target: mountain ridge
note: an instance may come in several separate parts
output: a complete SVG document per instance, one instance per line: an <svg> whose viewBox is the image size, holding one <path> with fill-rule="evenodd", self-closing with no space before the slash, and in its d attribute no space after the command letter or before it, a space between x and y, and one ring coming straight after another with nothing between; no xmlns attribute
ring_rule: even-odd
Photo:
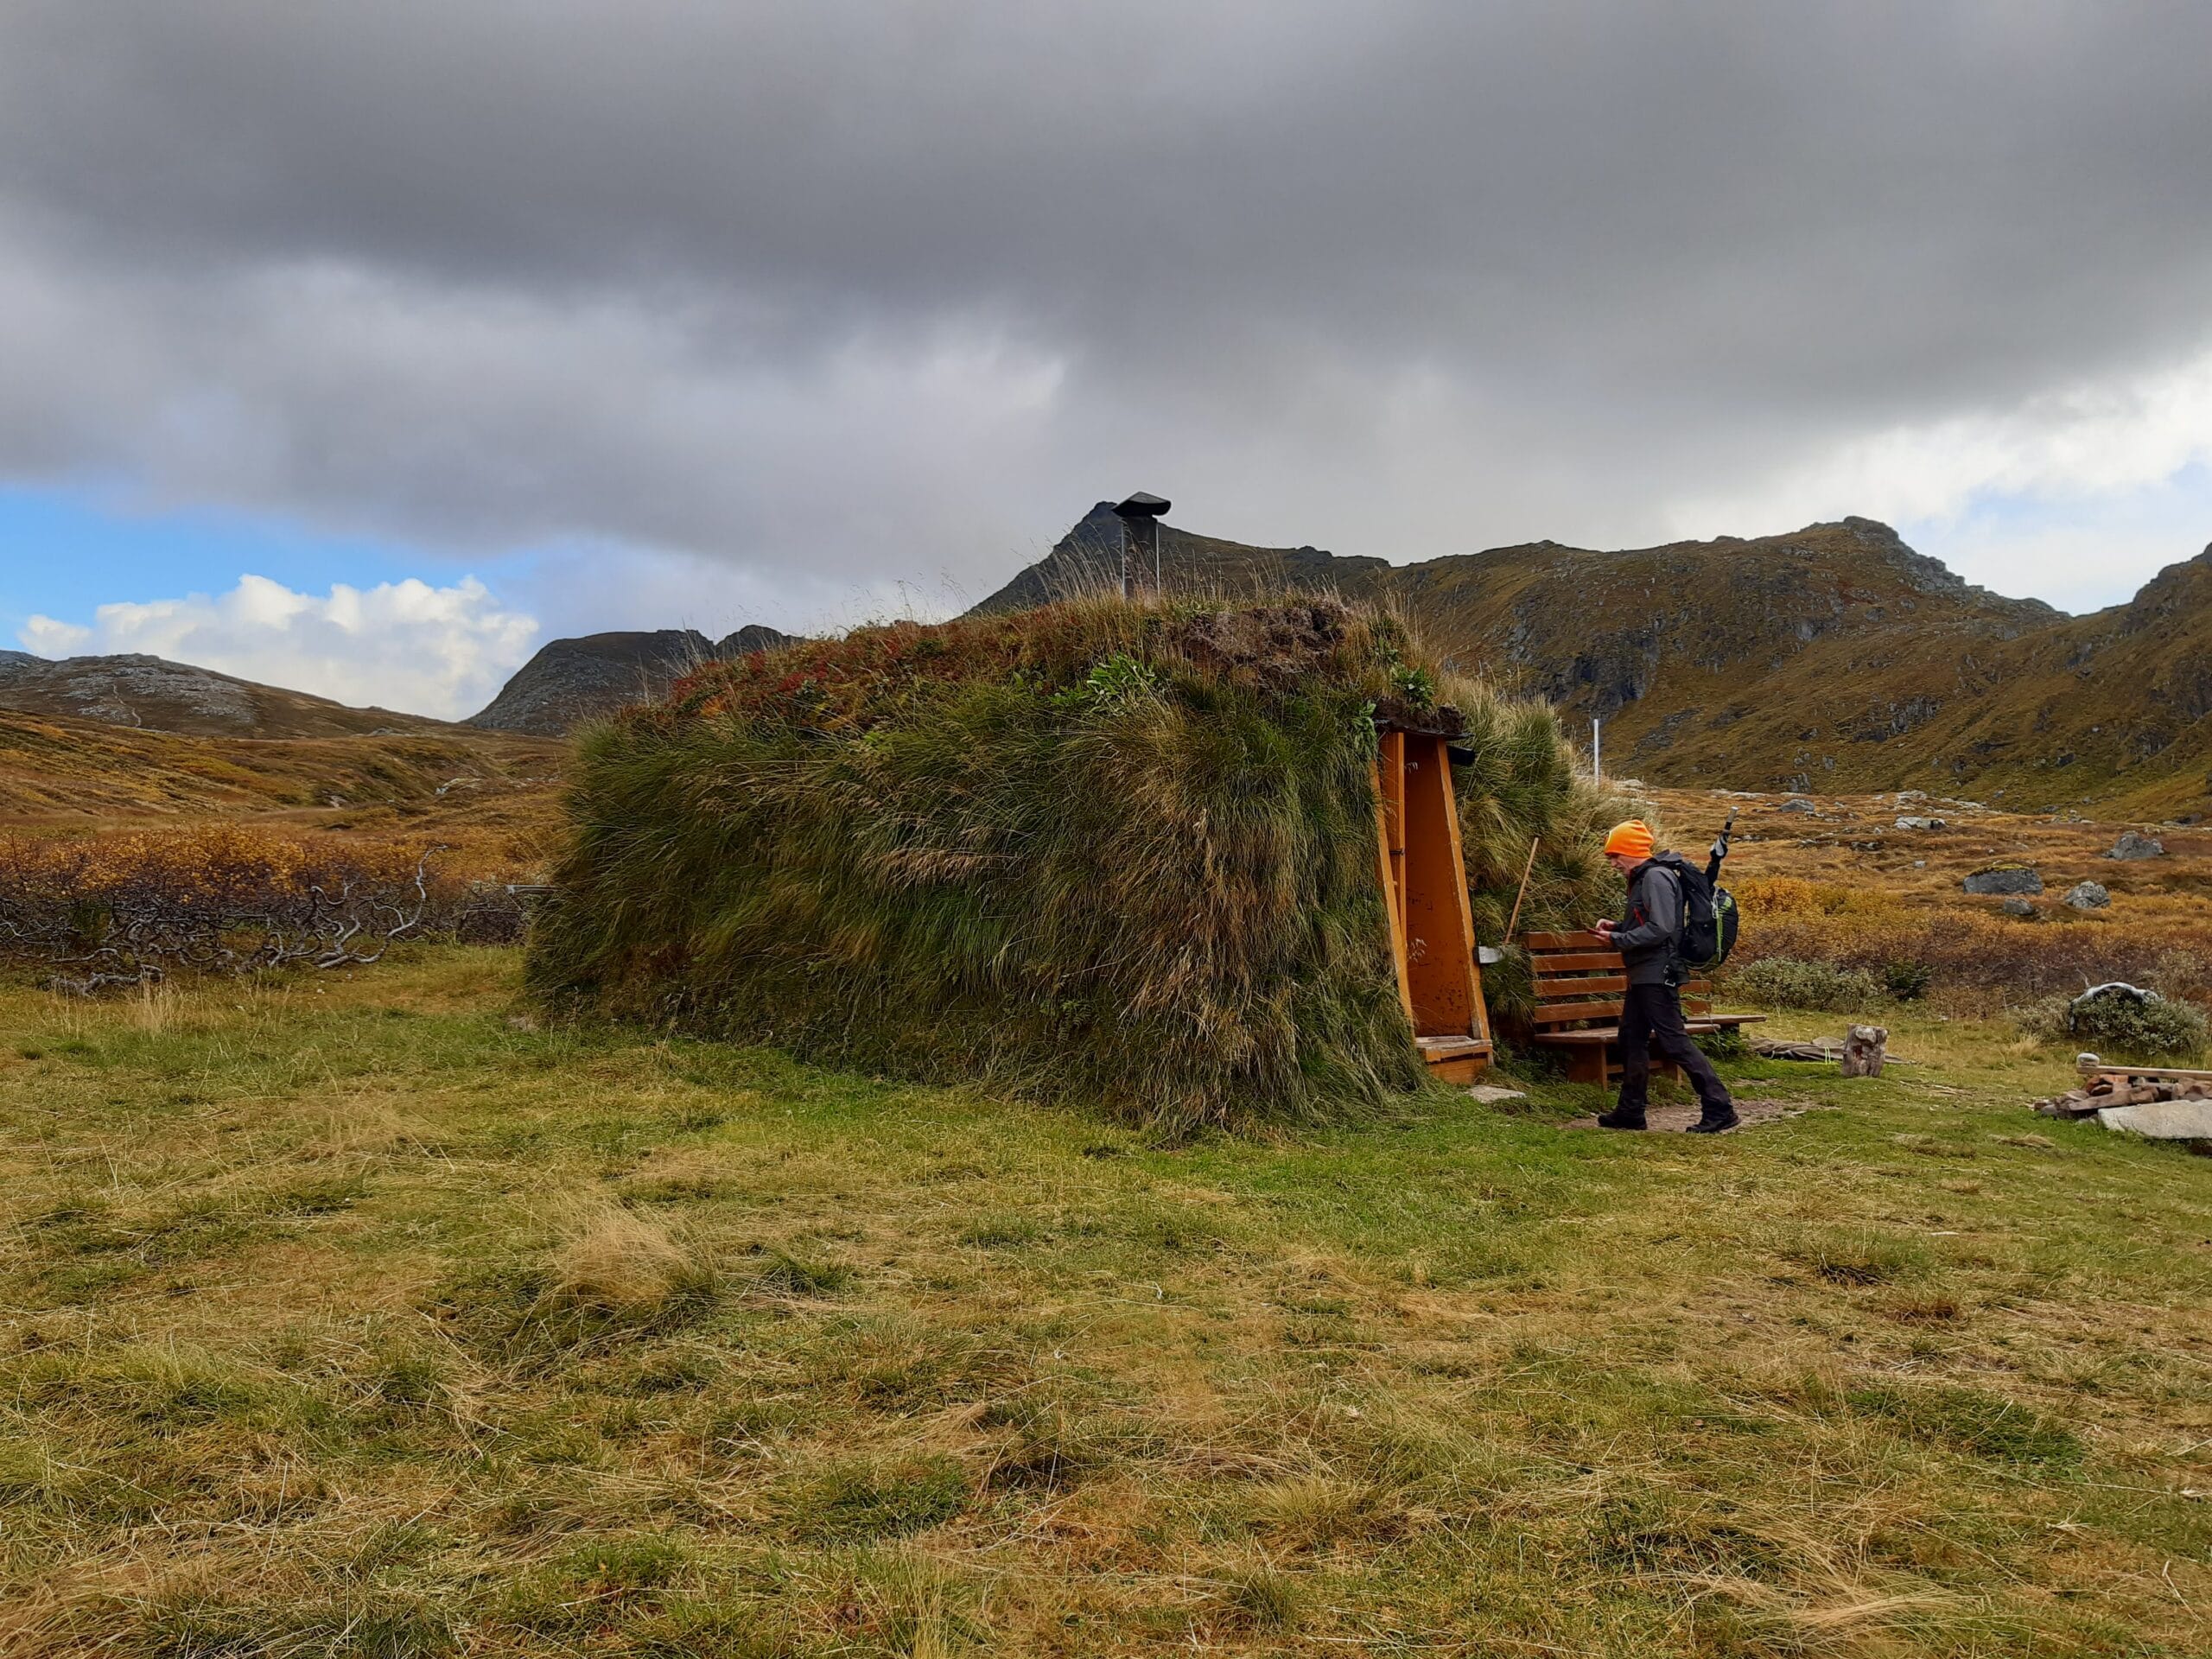
<svg viewBox="0 0 2212 1659"><path fill-rule="evenodd" d="M693 629L607 632L551 640L512 676L489 705L461 723L478 728L543 736L563 735L583 721L612 713L626 703L657 699L677 679L703 662L791 644L792 637L761 625L748 625L715 642Z"/></svg>
<svg viewBox="0 0 2212 1659"><path fill-rule="evenodd" d="M308 738L383 734L442 728L448 723L372 706L363 708L144 653L122 653L52 659L12 652L0 654L0 708L26 715L86 719L118 726L203 736Z"/></svg>
<svg viewBox="0 0 2212 1659"><path fill-rule="evenodd" d="M2127 602L2081 616L1973 585L1872 518L1848 517L1783 533L1606 551L1539 541L1400 565L1320 550L1245 546L1164 525L1161 547L1168 588L1228 593L1316 586L1396 607L1453 666L1554 702L1572 725L1600 719L1613 766L1660 784L1799 789L1984 788L2045 805L2120 797L2154 810L2206 802L2212 740L2201 718L2212 703L2212 550L2162 570ZM1102 502L1046 556L975 608L982 613L1118 577L1118 523Z"/></svg>

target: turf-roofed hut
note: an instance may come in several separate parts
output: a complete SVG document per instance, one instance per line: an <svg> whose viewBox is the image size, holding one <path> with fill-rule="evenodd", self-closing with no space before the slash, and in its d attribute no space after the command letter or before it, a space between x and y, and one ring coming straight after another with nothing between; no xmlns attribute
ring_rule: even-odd
<svg viewBox="0 0 2212 1659"><path fill-rule="evenodd" d="M1472 806L1471 847L1526 848L1529 803L1548 823L1576 787L1549 712L1446 683L1421 661L1398 620L1323 599L1249 606L1092 598L934 626L896 624L708 665L658 704L632 709L584 734L555 895L533 927L529 972L539 994L608 1014L782 1047L805 1057L939 1081L973 1080L1174 1128L1326 1122L1376 1107L1424 1079L1416 1024L1451 1041L1429 1052L1463 1072L1488 1049L1470 924L1499 900L1462 882L1446 747L1461 747L1497 785Z"/></svg>

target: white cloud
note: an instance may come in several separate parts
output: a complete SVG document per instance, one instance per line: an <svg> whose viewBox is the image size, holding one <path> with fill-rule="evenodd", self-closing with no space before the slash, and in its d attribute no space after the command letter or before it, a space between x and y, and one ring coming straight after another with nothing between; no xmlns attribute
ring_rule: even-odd
<svg viewBox="0 0 2212 1659"><path fill-rule="evenodd" d="M143 652L359 705L375 705L454 720L473 713L490 700L507 675L527 657L539 627L535 617L505 609L486 586L472 575L443 588L413 578L365 588L336 583L324 596L296 592L265 577L246 574L227 594L100 605L90 627L35 614L17 635L24 647L44 656Z"/></svg>
<svg viewBox="0 0 2212 1659"><path fill-rule="evenodd" d="M1808 458L1735 488L1679 499L1667 517L1675 533L1699 536L1778 528L1859 512L1897 524L1916 547L1943 559L1964 575L2010 594L2031 594L2076 609L2122 601L2158 569L2196 552L2212 524L2212 349L2199 349L2168 368L2076 382L1997 407L1927 421L1896 423L1821 448Z"/></svg>
<svg viewBox="0 0 2212 1659"><path fill-rule="evenodd" d="M19 643L36 655L56 658L81 653L92 638L92 629L41 615L34 615L18 634Z"/></svg>
<svg viewBox="0 0 2212 1659"><path fill-rule="evenodd" d="M1904 520L1942 519L1957 515L1991 495L2058 502L2096 500L2164 483L2191 465L2212 459L2212 348L2170 368L2137 376L2116 376L2044 391L2013 404L1936 420L1895 424L1827 448L1805 465L1780 470L1761 490L1731 494L1725 510L1699 502L1684 510L1698 516L1722 511L1764 522L1827 504Z"/></svg>

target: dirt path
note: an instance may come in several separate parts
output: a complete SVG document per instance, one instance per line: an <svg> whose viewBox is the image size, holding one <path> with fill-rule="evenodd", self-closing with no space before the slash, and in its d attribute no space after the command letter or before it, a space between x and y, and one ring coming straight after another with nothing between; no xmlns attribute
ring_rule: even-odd
<svg viewBox="0 0 2212 1659"><path fill-rule="evenodd" d="M1813 1103L1802 1100L1738 1099L1735 1103L1740 1120L1739 1128L1751 1128L1806 1112ZM1648 1132L1681 1133L1698 1120L1700 1109L1694 1103L1682 1105L1652 1105L1647 1113ZM1586 1116L1567 1122L1562 1127L1573 1129L1592 1129L1600 1128L1595 1116Z"/></svg>

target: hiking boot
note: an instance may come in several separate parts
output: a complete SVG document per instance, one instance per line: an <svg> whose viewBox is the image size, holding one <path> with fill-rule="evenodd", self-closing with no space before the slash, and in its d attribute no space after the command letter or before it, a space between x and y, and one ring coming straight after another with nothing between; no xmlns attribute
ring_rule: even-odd
<svg viewBox="0 0 2212 1659"><path fill-rule="evenodd" d="M1645 1109L1618 1107L1600 1116L1595 1120L1599 1127L1611 1129L1634 1130L1644 1130L1647 1127Z"/></svg>
<svg viewBox="0 0 2212 1659"><path fill-rule="evenodd" d="M1719 1134L1735 1128L1741 1121L1732 1103L1722 1103L1718 1105L1708 1103L1703 1105L1700 1119L1684 1132L1691 1134Z"/></svg>

